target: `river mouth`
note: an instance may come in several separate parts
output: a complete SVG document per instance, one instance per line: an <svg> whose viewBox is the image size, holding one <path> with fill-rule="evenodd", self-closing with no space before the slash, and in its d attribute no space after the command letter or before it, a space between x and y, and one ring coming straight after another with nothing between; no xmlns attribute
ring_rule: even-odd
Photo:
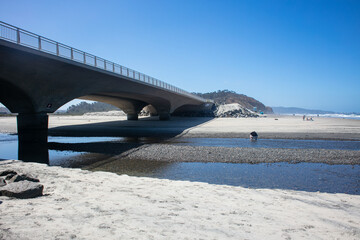
<svg viewBox="0 0 360 240"><path fill-rule="evenodd" d="M62 150L47 148L48 158L48 164L53 166L74 167L94 171L106 171L133 176L158 178L163 179L205 182L211 184L219 184L252 188L286 189L317 192L360 194L360 165L332 165L320 163L300 163L292 164L287 162L250 164L246 163L225 163L183 162L179 161L171 162L136 159L124 159L118 156L123 151L146 144L151 144L176 145L217 147L272 148L284 148L311 149L320 148L358 151L360 147L360 141L341 141L262 139L252 143L247 139L221 138L177 138L169 139L147 138L101 137L48 137L49 145L76 144L85 144L90 148L83 151L66 149ZM0 159L18 159L18 143L16 135L0 134ZM91 143L92 144L102 144L104 152L91 152ZM109 153L106 148L112 149ZM126 146L125 150L120 148Z"/></svg>

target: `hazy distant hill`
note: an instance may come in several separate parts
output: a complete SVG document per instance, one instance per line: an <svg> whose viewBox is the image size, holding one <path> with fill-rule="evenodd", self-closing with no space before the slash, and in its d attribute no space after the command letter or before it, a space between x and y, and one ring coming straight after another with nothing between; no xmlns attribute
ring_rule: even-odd
<svg viewBox="0 0 360 240"><path fill-rule="evenodd" d="M0 107L0 114L8 114L11 112L5 107Z"/></svg>
<svg viewBox="0 0 360 240"><path fill-rule="evenodd" d="M83 114L89 112L104 112L116 110L120 110L120 109L112 105L100 102L89 103L85 102L80 102L79 104L70 106L67 110L66 113L69 114L73 114L77 115L78 114Z"/></svg>
<svg viewBox="0 0 360 240"><path fill-rule="evenodd" d="M251 97L249 97L243 94L239 94L233 91L225 90L218 90L218 91L207 93L195 93L195 94L204 98L214 100L215 103L219 105L224 104L238 103L244 107L249 109L252 110L255 106L259 112L260 111L261 111L265 113L272 113L273 111L271 108L266 106L262 103L255 99Z"/></svg>
<svg viewBox="0 0 360 240"><path fill-rule="evenodd" d="M313 110L300 108L292 107L272 107L274 113L277 114L333 114L336 112L318 110Z"/></svg>

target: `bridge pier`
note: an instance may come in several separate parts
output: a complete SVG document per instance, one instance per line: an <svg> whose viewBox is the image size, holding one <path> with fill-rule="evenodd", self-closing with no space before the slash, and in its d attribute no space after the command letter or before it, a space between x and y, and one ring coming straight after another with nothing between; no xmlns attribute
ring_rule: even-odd
<svg viewBox="0 0 360 240"><path fill-rule="evenodd" d="M162 112L160 113L159 114L159 120L163 120L162 121L166 120L170 120L170 113L168 112Z"/></svg>
<svg viewBox="0 0 360 240"><path fill-rule="evenodd" d="M47 142L48 128L48 117L47 113L19 113L17 117L17 129L19 141L24 142Z"/></svg>
<svg viewBox="0 0 360 240"><path fill-rule="evenodd" d="M127 120L138 120L138 114L127 114Z"/></svg>
<svg viewBox="0 0 360 240"><path fill-rule="evenodd" d="M48 132L48 115L45 113L19 113L17 117L18 146L18 159L25 161L33 161L45 163L49 163L48 154L47 142Z"/></svg>

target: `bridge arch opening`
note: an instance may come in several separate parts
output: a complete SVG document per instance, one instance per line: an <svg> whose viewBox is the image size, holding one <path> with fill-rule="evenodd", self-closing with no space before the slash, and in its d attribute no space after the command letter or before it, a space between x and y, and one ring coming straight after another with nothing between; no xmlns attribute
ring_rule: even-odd
<svg viewBox="0 0 360 240"><path fill-rule="evenodd" d="M7 106L0 101L0 115L6 115L11 113L11 112L7 107Z"/></svg>
<svg viewBox="0 0 360 240"><path fill-rule="evenodd" d="M0 78L0 102L12 113L28 113L33 112L35 108L33 102L26 92L21 89L14 84L10 83L10 82Z"/></svg>
<svg viewBox="0 0 360 240"><path fill-rule="evenodd" d="M66 103L57 109L55 113L60 114L64 113L77 115L79 114L83 114L89 112L100 112L117 111L121 111L123 110L115 106L104 102L92 101L80 99L75 99Z"/></svg>

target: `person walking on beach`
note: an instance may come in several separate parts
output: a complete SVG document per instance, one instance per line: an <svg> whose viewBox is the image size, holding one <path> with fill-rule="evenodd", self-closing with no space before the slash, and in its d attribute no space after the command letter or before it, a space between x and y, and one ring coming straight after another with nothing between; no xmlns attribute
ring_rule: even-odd
<svg viewBox="0 0 360 240"><path fill-rule="evenodd" d="M303 115L303 121L305 121L305 117L307 116Z"/></svg>

